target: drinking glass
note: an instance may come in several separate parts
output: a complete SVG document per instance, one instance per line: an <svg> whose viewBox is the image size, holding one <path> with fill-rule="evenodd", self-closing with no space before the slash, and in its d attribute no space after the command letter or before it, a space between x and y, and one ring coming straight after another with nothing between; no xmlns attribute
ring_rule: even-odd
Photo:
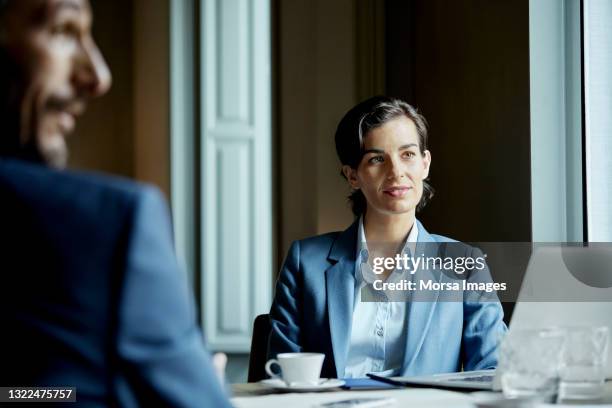
<svg viewBox="0 0 612 408"><path fill-rule="evenodd" d="M569 327L565 329L566 340L560 367L560 397L564 399L596 399L602 396L604 389L609 338L609 330L607 326L591 327Z"/></svg>
<svg viewBox="0 0 612 408"><path fill-rule="evenodd" d="M505 337L501 344L498 368L501 373L501 383L504 396L510 398L530 399L545 402L556 402L559 388L559 362L562 355L565 336L563 330L557 329L538 329L528 330L513 330Z"/></svg>

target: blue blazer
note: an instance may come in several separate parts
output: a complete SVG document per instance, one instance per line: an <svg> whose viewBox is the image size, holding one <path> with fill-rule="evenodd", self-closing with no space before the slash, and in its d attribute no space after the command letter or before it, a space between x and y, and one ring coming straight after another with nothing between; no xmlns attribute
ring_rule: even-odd
<svg viewBox="0 0 612 408"><path fill-rule="evenodd" d="M110 406L227 407L229 403L215 375L198 326L192 296L183 272L179 270L174 252L168 212L161 194L155 189L120 179L65 171L54 171L40 165L0 158L0 267L2 279L0 286L0 321L2 325L0 384L4 386L76 386L78 406Z"/></svg>
<svg viewBox="0 0 612 408"><path fill-rule="evenodd" d="M343 377L349 348L355 292L355 267L358 224L357 220L346 231L330 233L294 242L290 249L277 282L275 298L270 313L272 328L269 340L268 356L272 358L281 352L320 352L326 355L322 372L322 377ZM401 375L405 376L495 368L497 361L496 349L499 338L507 329L503 321L503 311L499 301L476 302L466 301L425 301L411 302L408 311L408 330ZM453 241L445 237L429 234L417 220L419 230L418 241L426 243L441 243ZM464 244L459 244L468 257L476 249ZM439 275L436 279L444 279L444 275Z"/></svg>

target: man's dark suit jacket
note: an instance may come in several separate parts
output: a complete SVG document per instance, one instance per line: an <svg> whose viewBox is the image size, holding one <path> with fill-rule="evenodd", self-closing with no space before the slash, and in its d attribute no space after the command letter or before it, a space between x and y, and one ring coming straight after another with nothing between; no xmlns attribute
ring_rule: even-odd
<svg viewBox="0 0 612 408"><path fill-rule="evenodd" d="M223 407L230 406L215 375L195 318L195 309L185 276L179 270L173 249L169 219L165 202L155 189L120 179L65 171L55 171L36 164L0 158L0 313L1 319L0 386L76 386L78 406L148 406Z"/></svg>

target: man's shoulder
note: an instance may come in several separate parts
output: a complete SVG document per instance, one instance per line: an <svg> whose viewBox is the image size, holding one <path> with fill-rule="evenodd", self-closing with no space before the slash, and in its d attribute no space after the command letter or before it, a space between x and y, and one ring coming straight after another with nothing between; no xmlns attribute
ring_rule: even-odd
<svg viewBox="0 0 612 408"><path fill-rule="evenodd" d="M113 176L87 171L63 170L55 170L39 164L10 159L0 159L0 188L6 192L10 192L25 197L29 196L46 201L65 197L75 204L79 203L78 197L84 197L92 200L135 199L138 195L157 190L153 187L117 176Z"/></svg>

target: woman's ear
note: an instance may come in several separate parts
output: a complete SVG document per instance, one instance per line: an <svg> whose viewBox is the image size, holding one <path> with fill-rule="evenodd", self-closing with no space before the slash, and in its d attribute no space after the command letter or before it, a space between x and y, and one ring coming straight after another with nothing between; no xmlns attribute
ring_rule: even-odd
<svg viewBox="0 0 612 408"><path fill-rule="evenodd" d="M426 179L428 176L431 163L431 154L429 150L425 150L423 154L423 159L424 171L422 179Z"/></svg>
<svg viewBox="0 0 612 408"><path fill-rule="evenodd" d="M342 171L350 186L354 189L358 189L360 188L359 183L357 177L357 170L352 168L348 165L344 165L343 167L342 165Z"/></svg>

